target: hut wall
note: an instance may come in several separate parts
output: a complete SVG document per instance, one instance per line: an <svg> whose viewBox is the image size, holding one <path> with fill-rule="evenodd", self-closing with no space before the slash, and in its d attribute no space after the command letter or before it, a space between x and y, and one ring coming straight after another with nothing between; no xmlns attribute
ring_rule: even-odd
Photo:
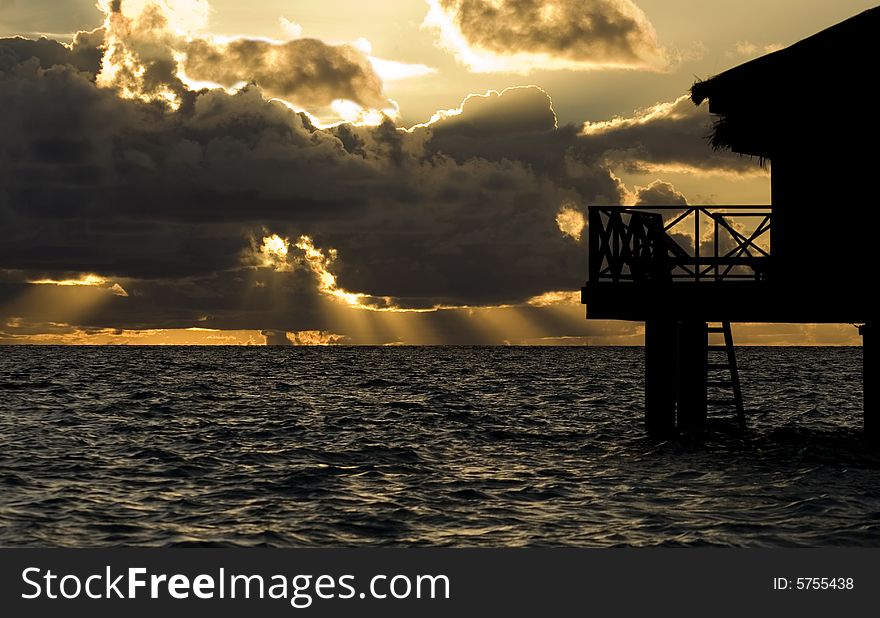
<svg viewBox="0 0 880 618"><path fill-rule="evenodd" d="M877 233L876 222L877 199L870 187L878 171L869 169L876 162L865 160L854 161L852 151L817 151L805 153L791 153L775 156L772 161L771 174L773 221L771 241L774 260L773 278L782 283L803 283L820 284L822 288L849 287L856 291L858 285L876 277L870 272L872 252L880 252L880 237Z"/></svg>

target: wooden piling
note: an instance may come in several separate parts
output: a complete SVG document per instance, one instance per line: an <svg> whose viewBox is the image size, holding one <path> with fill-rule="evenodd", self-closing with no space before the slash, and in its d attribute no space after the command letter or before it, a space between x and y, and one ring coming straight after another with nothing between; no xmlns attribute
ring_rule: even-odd
<svg viewBox="0 0 880 618"><path fill-rule="evenodd" d="M707 413L707 361L708 331L706 322L696 321L679 322L678 331L677 369L678 374L677 383L678 394L677 399L677 423L680 430L686 433L699 433L705 428Z"/></svg>
<svg viewBox="0 0 880 618"><path fill-rule="evenodd" d="M867 323L858 328L862 337L863 351L863 384L864 430L866 437L872 440L880 440L880 418L873 395L873 386L872 382L875 377L875 360L873 356L873 334L869 335L869 330L873 329L873 324Z"/></svg>
<svg viewBox="0 0 880 618"><path fill-rule="evenodd" d="M647 434L657 438L666 438L675 434L676 428L675 418L677 382L676 378L677 336L677 323L671 320L653 320L646 323L645 340L645 423Z"/></svg>

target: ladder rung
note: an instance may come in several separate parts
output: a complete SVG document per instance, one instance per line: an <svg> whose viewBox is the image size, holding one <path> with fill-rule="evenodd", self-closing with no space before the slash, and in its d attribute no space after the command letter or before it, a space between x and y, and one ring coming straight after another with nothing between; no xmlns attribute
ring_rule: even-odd
<svg viewBox="0 0 880 618"><path fill-rule="evenodd" d="M708 364L707 367L708 370L725 370L730 369L730 365L725 363L726 364Z"/></svg>
<svg viewBox="0 0 880 618"><path fill-rule="evenodd" d="M708 381L706 386L725 387L733 387L733 380L721 380L719 381Z"/></svg>

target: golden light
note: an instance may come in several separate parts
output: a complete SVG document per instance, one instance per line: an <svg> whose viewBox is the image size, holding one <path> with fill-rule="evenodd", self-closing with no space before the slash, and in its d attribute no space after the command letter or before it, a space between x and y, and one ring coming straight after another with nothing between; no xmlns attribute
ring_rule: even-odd
<svg viewBox="0 0 880 618"><path fill-rule="evenodd" d="M399 81L433 74L437 73L437 69L423 64L412 64L382 59L372 56L368 56L374 70L384 82L388 82Z"/></svg>
<svg viewBox="0 0 880 618"><path fill-rule="evenodd" d="M379 110L378 109L366 108L357 103L347 99L336 99L331 102L331 108L335 115L339 117L345 123L361 126L379 126L384 122L386 117L395 118L399 115L399 109L396 107ZM332 126L332 120L325 119L325 122L330 122L324 126Z"/></svg>
<svg viewBox="0 0 880 618"><path fill-rule="evenodd" d="M353 47L365 55L368 55L372 53L373 47L371 42L365 38L361 37L351 43L352 48Z"/></svg>
<svg viewBox="0 0 880 618"><path fill-rule="evenodd" d="M80 275L78 279L70 279L58 280L49 278L34 280L28 280L27 283L35 285L51 285L64 287L79 286L105 288L113 294L118 296L127 297L129 293L118 283L111 283L105 278L95 274L89 273Z"/></svg>
<svg viewBox="0 0 880 618"><path fill-rule="evenodd" d="M558 7L552 4L547 4L540 8L539 12L539 16L541 20L546 21L553 21L557 16L559 11Z"/></svg>
<svg viewBox="0 0 880 618"><path fill-rule="evenodd" d="M50 279L29 280L27 283L39 285L77 286L102 286L107 283L106 279L100 276L93 274L83 274L77 279L58 280Z"/></svg>
<svg viewBox="0 0 880 618"><path fill-rule="evenodd" d="M566 202L560 209L555 219L558 227L562 234L571 238L576 241L580 241L583 231L586 226L586 222L583 213L572 204L574 203Z"/></svg>
<svg viewBox="0 0 880 618"><path fill-rule="evenodd" d="M439 33L441 46L454 53L459 60L474 72L491 72L499 69L498 63L494 62L489 58L483 56L472 50L469 44L448 13L442 8L437 0L428 0L429 10L421 27L429 29L436 29Z"/></svg>
<svg viewBox="0 0 880 618"><path fill-rule="evenodd" d="M344 336L326 331L310 330L308 331L301 331L289 332L287 336L293 345L302 346L324 346L337 345L345 340Z"/></svg>
<svg viewBox="0 0 880 618"><path fill-rule="evenodd" d="M549 291L529 299L526 304L533 307L548 307L562 305L574 305L580 308L581 303L579 291Z"/></svg>
<svg viewBox="0 0 880 618"><path fill-rule="evenodd" d="M288 262L289 248L289 240L276 234L273 234L262 238L262 243L259 248L259 257L260 265L267 268L271 268L277 272L288 272L292 270L292 265Z"/></svg>
<svg viewBox="0 0 880 618"><path fill-rule="evenodd" d="M207 22L207 2L203 0L128 0L124 2L109 0L99 0L98 5L105 13L105 35L101 69L96 77L96 82L99 87L116 90L120 97L147 102L160 102L166 104L173 112L180 108L179 96L167 85L150 88L146 84L147 65L140 55L142 49L169 50L168 38L173 27L180 32L201 22L202 26ZM201 5L204 10L204 24L196 16Z"/></svg>
<svg viewBox="0 0 880 618"><path fill-rule="evenodd" d="M303 234L294 246L302 251L305 263L317 278L319 291L334 300L353 308L380 313L428 313L449 307L438 305L428 308L405 308L397 305L394 298L389 296L377 296L356 292L351 292L339 287L336 278L330 267L337 258L338 254L337 250L332 248L325 251L317 247L309 236Z"/></svg>
<svg viewBox="0 0 880 618"><path fill-rule="evenodd" d="M326 254L315 246L314 242L309 236L303 235L299 239L295 246L303 252L306 263L310 269L316 276L318 280L319 291L351 306L361 306L361 299L366 298L365 294L354 293L343 290L338 287L335 275L331 272L329 267L337 259L337 250L329 249Z"/></svg>
<svg viewBox="0 0 880 618"><path fill-rule="evenodd" d="M208 25L211 9L209 0L123 0L118 3L120 13L130 19L140 17L150 5L159 9L167 21L170 29L179 34L188 34L202 30ZM97 6L109 18L114 12L115 0L97 0Z"/></svg>
<svg viewBox="0 0 880 618"><path fill-rule="evenodd" d="M33 334L4 333L3 343L21 343L41 345L156 345L161 346L186 345L265 345L266 338L260 331L248 330L178 329L152 329L134 330L107 328L101 329L83 329L69 324L49 324L58 331Z"/></svg>

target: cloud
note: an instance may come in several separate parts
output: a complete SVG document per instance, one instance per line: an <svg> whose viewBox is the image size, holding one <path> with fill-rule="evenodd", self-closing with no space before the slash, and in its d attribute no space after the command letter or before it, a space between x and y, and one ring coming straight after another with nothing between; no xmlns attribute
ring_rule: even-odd
<svg viewBox="0 0 880 618"><path fill-rule="evenodd" d="M171 25L174 12L164 9L164 3L124 3L124 10L121 0L100 0L99 5L106 13L101 69L96 77L97 85L106 88L114 88L123 98L163 102L175 108L181 104L186 88L178 76L178 64L174 48L176 37Z"/></svg>
<svg viewBox="0 0 880 618"><path fill-rule="evenodd" d="M729 57L738 56L747 58L751 58L781 50L786 46L779 43L773 43L760 45L746 40L736 42L735 51L726 53Z"/></svg>
<svg viewBox="0 0 880 618"><path fill-rule="evenodd" d="M571 288L582 278L582 248L561 237L555 220L561 204L619 199L618 185L607 171L571 174L565 156L578 137L573 127L556 128L550 97L535 87L469 98L458 113L407 132L389 122L376 127L344 125L323 130L253 86L231 95L221 90L182 93L183 104L175 111L159 101L120 98L113 88L102 88L74 66L41 67L37 60L21 62L0 77L6 113L0 119L4 140L0 146L0 214L6 234L0 253L0 265L12 274L2 297L10 302L29 293L28 279L75 279L77 273L93 273L120 284L129 297L109 295L89 315L90 326L119 325L126 328L177 328L190 326L209 314L208 327L332 331L326 317L329 306L351 307L347 294L374 308L416 309L520 303L547 290ZM294 258L289 269L245 262L244 257L276 234ZM42 319L62 321L65 290L46 290L55 300L44 303ZM312 249L335 259L308 261Z"/></svg>
<svg viewBox="0 0 880 618"><path fill-rule="evenodd" d="M636 191L634 205L639 207L650 206L687 206L688 202L684 194L680 192L670 183L661 180L657 180L644 187L638 187Z"/></svg>
<svg viewBox="0 0 880 618"><path fill-rule="evenodd" d="M1 265L49 279L61 267L117 279L133 298L136 290L173 305L183 314L218 314L207 301L197 306L183 297L213 298L245 293L257 284L240 273L243 252L252 251L254 239L284 238L299 261L288 270L262 265L276 274L260 283L278 285L292 298L305 291L316 297L291 313L284 330L314 330L309 320L319 312L322 270L309 267L307 246L295 240L307 235L317 251L337 250L337 257L324 268L334 277L333 292L364 295L374 307L391 297L396 308L515 304L550 290L570 288L582 279L583 249L560 235L556 219L562 207L579 208L591 203L619 203L622 199L620 183L597 161L604 148L570 126L558 127L549 96L536 86L468 97L460 108L407 132L387 122L377 127L340 126L323 131L281 104L269 102L259 88L249 87L231 96L221 90L187 94L191 102L174 113L157 103L120 99L71 68L40 69L25 63L3 79L9 113L1 120L8 147L25 148L18 157L3 158L6 176L3 213L12 230L0 253ZM225 306L230 315L241 305Z"/></svg>
<svg viewBox="0 0 880 618"><path fill-rule="evenodd" d="M576 241L580 241L583 231L586 226L586 221L583 212L570 203L565 203L560 209L556 217L556 223L562 233Z"/></svg>
<svg viewBox="0 0 880 618"><path fill-rule="evenodd" d="M302 35L303 29L301 25L284 17L279 17L279 24L282 31L287 39L299 39Z"/></svg>
<svg viewBox="0 0 880 618"><path fill-rule="evenodd" d="M623 117L601 122L586 122L581 130L580 153L583 157L602 159L611 168L620 168L630 173L653 174L665 172L731 175L766 175L766 171L754 159L727 152L713 151L707 146L713 120L706 105L696 107L687 95L670 102L664 102L636 112L632 117Z"/></svg>
<svg viewBox="0 0 880 618"><path fill-rule="evenodd" d="M192 34L205 29L208 24L211 11L210 1L206 0L97 0L96 6L107 15L116 14L122 14L130 18L148 14L161 14L164 18L173 32L181 34Z"/></svg>
<svg viewBox="0 0 880 618"><path fill-rule="evenodd" d="M628 138L651 144L651 161L681 163L679 149L659 150L664 141L655 121L677 136L681 125L663 113L593 132L558 123L549 94L534 85L467 97L459 108L439 113L429 122L406 129L387 117L375 126L349 124L320 128L310 116L278 101L259 84L235 91L192 89L174 71L180 41L156 13L132 19L111 16L101 35L111 41L96 78L94 60L83 62L73 47L15 42L16 50L1 52L0 85L4 112L0 117L0 220L5 236L0 248L0 316L24 316L32 323L65 323L81 329L172 330L192 327L288 333L339 333L348 342L499 342L515 331L530 340L550 335L599 336L576 302L531 304L551 291L576 289L583 280L584 245L573 242L579 222L569 213L562 220L570 235L560 234L559 213L581 212L587 204L622 202L623 188L607 167L608 151L626 150ZM98 285L34 285L28 281L88 281L91 274ZM82 49L97 49L94 32Z"/></svg>
<svg viewBox="0 0 880 618"><path fill-rule="evenodd" d="M132 330L113 328L83 328L63 323L31 323L16 317L5 324L0 323L0 344L7 345L26 344L35 345L265 345L266 337L253 330L223 330L197 328L177 329L154 329Z"/></svg>
<svg viewBox="0 0 880 618"><path fill-rule="evenodd" d="M383 95L381 79L371 59L354 44L330 45L315 39L301 38L285 41L238 37L214 37L201 32L207 22L210 6L202 0L125 1L121 3L101 0L99 6L105 13L103 47L106 51L97 78L98 86L114 88L122 97L161 102L175 108L193 101L191 93L202 89L225 88L231 92L248 84L259 86L268 97L280 99L298 111L309 112L312 121L328 124L342 120L371 120L374 124L380 122L384 114L397 115L396 104ZM388 71L417 68L387 62Z"/></svg>
<svg viewBox="0 0 880 618"><path fill-rule="evenodd" d="M8 70L20 63L33 58L45 69L58 65L68 65L95 75L100 71L103 52L100 48L104 39L104 30L99 29L89 32L77 32L69 46L47 38L32 40L19 37L0 39L0 70Z"/></svg>
<svg viewBox="0 0 880 618"><path fill-rule="evenodd" d="M345 338L344 336L324 331L297 331L299 332L288 333L288 337L295 346L316 346L337 345L344 342Z"/></svg>
<svg viewBox="0 0 880 618"><path fill-rule="evenodd" d="M196 39L186 44L181 51L187 56L182 66L187 76L196 80L214 82L230 88L245 82L255 82L269 96L284 99L305 109L317 109L328 107L337 99L344 99L372 109L393 109L394 105L382 94L382 82L369 60L360 50L350 45L329 45L318 40L301 38L281 43L250 39L235 39L224 44L218 44L206 39Z"/></svg>
<svg viewBox="0 0 880 618"><path fill-rule="evenodd" d="M654 211L662 215L666 224L682 215L689 204L687 198L670 183L657 180L644 187L636 187L632 200L635 206L650 210L651 206L680 207L682 208L666 208ZM705 213L701 215L700 246L701 256L716 256L723 256L739 247L739 241L722 225L717 228L717 244L715 235L716 227ZM695 246L695 216L691 213L668 231L669 235L682 247L692 254ZM734 212L727 215L724 220L729 226L745 237L749 237L762 217L737 217ZM766 243L768 239L765 234L755 240L757 245L767 250ZM731 271L736 274L749 274L750 268L736 266Z"/></svg>
<svg viewBox="0 0 880 618"><path fill-rule="evenodd" d="M77 277L68 279L39 279L26 281L33 285L49 285L65 287L72 286L83 286L104 288L108 290L112 293L119 296L127 297L128 293L120 284L108 281L103 277L93 274L82 274Z"/></svg>
<svg viewBox="0 0 880 618"><path fill-rule="evenodd" d="M667 52L658 44L655 31L642 10L629 0L428 0L429 11L422 26L438 30L441 45L455 53L458 59L474 72L495 72L526 73L538 69L561 69L582 70L611 68L624 69L661 69L668 63Z"/></svg>

